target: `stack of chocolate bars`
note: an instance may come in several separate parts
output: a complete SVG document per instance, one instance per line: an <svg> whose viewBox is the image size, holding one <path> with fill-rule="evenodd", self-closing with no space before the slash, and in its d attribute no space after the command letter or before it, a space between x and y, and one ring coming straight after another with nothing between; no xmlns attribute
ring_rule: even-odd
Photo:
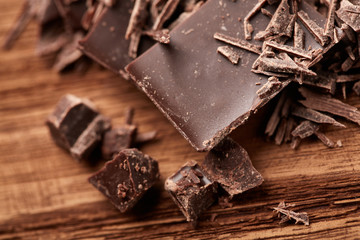
<svg viewBox="0 0 360 240"><path fill-rule="evenodd" d="M279 144L289 142L292 148L296 148L304 138L314 135L328 147L342 146L341 141L334 142L324 134L323 126L346 127L336 119L342 117L360 125L360 111L335 97L339 91L345 99L350 88L360 96L360 0L258 0L121 0L28 0L14 28L3 47L10 48L29 20L35 17L39 23L40 31L37 51L40 55L55 54L54 70L61 71L71 66L83 68L91 59L133 83L142 90L197 151L219 151L220 146L230 145L242 152L241 147L226 138L235 128L246 123L249 118L256 117L256 112L274 97L277 103L267 123L265 134ZM196 220L199 211L209 206L214 201L218 184L232 196L262 183L261 175L254 174L245 179L238 177L227 178L225 163L229 156L220 154L221 162L216 164L206 159L202 167L191 161L166 181L166 187L189 221ZM207 198L209 202L198 202L199 195ZM239 166L250 166L251 162L246 165L243 160ZM250 167L243 169L258 173ZM246 159L247 154L241 153L242 159ZM242 176L249 176L247 171Z"/></svg>

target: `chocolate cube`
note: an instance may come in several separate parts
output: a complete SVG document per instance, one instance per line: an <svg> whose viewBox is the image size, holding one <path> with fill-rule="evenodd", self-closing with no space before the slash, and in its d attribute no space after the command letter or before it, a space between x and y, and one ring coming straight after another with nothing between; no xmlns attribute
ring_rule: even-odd
<svg viewBox="0 0 360 240"><path fill-rule="evenodd" d="M136 149L125 149L118 154L114 159L106 163L104 167L88 179L91 184L92 184L112 202L112 204L122 212L125 212L132 208L145 193L159 178L159 170L157 161Z"/></svg>
<svg viewBox="0 0 360 240"><path fill-rule="evenodd" d="M181 210L185 216L187 221L195 221L203 211L209 207L214 203L217 198L217 191L216 184L209 179L205 174L202 168L194 161L188 162L178 171L167 179L165 183L165 188L170 194L172 198Z"/></svg>
<svg viewBox="0 0 360 240"><path fill-rule="evenodd" d="M86 159L102 139L103 133L110 128L110 120L99 113L88 99L81 99L73 95L67 94L61 98L52 114L48 118L46 122L49 128L52 137L56 144L70 152L73 157L78 160Z"/></svg>

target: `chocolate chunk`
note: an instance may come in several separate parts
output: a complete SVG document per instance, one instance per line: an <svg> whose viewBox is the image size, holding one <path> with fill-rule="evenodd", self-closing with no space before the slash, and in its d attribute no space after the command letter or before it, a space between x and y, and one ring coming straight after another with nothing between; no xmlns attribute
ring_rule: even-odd
<svg viewBox="0 0 360 240"><path fill-rule="evenodd" d="M281 202L280 202L278 206L273 208L279 215L282 214L282 217L280 222L278 223L280 224L284 223L292 219L293 220L295 220L295 223L301 222L302 223L305 225L309 225L309 218L307 214L308 213L302 212L298 213L287 209L290 207L296 206L292 204L285 204L285 202L283 201Z"/></svg>
<svg viewBox="0 0 360 240"><path fill-rule="evenodd" d="M97 20L86 37L79 42L79 48L89 57L117 74L121 74L121 73L126 65L133 60L127 53L130 45L130 41L125 39L125 35L128 22L129 24L130 13L133 7L133 4L131 0L126 0L120 1L113 7L109 8L106 7ZM153 41L148 38L142 38L139 47L138 53L142 53L152 45Z"/></svg>
<svg viewBox="0 0 360 240"><path fill-rule="evenodd" d="M99 144L105 131L110 128L110 120L101 115L95 108L93 104L87 99L81 99L69 94L62 97L58 103L53 113L48 118L46 122L49 128L52 137L56 144L70 152L73 157L77 160L86 159L89 155Z"/></svg>
<svg viewBox="0 0 360 240"><path fill-rule="evenodd" d="M136 149L127 149L122 151L112 160L106 163L104 167L89 178L89 182L93 185L110 200L113 205L122 212L125 212L131 209L145 193L159 178L159 170L157 161Z"/></svg>
<svg viewBox="0 0 360 240"><path fill-rule="evenodd" d="M138 87L142 89L155 104L168 118L179 131L196 149L201 151L209 150L239 125L243 124L250 114L255 103L259 101L256 91L261 87L255 83L264 83L268 80L262 76L251 72L251 66L258 55L242 49L238 49L242 59L241 63L235 66L222 59L215 50L224 43L213 40L213 34L219 33L224 35L230 33L240 33L235 37L240 40L245 38L241 22L240 24L237 17L244 17L257 3L249 0L242 2L228 2L220 5L218 0L209 0L195 13L171 31L171 45L156 45L148 51L140 56L130 64L126 68ZM256 29L265 29L269 20L261 14L257 14L251 18L256 24ZM225 18L221 18L224 12L228 13ZM255 45L256 41L250 41L251 45ZM184 34L191 29L191 33Z"/></svg>
<svg viewBox="0 0 360 240"><path fill-rule="evenodd" d="M217 197L217 190L216 183L212 182L206 175L203 169L194 161L188 162L175 173L166 180L165 184L165 188L169 193L171 197L182 212L186 218L187 221L196 221L201 213L209 207L216 201Z"/></svg>
<svg viewBox="0 0 360 240"><path fill-rule="evenodd" d="M204 169L210 178L212 180L218 183L231 197L258 186L264 181L261 175L253 166L246 150L233 140L231 138L227 137L207 154L202 165Z"/></svg>

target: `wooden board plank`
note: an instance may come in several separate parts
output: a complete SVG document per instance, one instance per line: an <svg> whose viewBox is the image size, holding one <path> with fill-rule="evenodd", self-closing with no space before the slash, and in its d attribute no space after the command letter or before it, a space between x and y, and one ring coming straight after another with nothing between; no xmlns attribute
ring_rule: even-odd
<svg viewBox="0 0 360 240"><path fill-rule="evenodd" d="M131 84L94 65L85 76L72 73L59 76L48 68L50 59L36 57L34 51L38 27L32 22L12 50L0 51L0 238L55 239L154 238L230 238L234 237L248 239L260 238L273 239L356 239L360 230L360 148L359 126L338 119L347 125L346 129L328 128L329 137L343 142L344 148L328 149L315 139L304 142L296 152L285 146L277 146L264 140L263 135L243 136L240 127L232 136L248 150L255 167L264 175L265 183L260 187L245 193L233 200L233 207L222 209L216 204L203 215L197 229L191 228L163 188L164 180L184 163L193 159L201 162L205 154L196 152L180 135L144 95ZM69 93L92 99L102 113L112 118L114 126L123 123L125 107L131 106L135 108L135 121L142 131L159 130L158 140L143 147L143 151L159 161L161 180L146 196L132 213L121 214L96 190L87 182L87 178L104 163L93 165L75 162L68 154L54 145L44 124L46 118L62 95ZM295 210L309 212L311 226L288 224L279 226L277 217L273 215L271 208L283 200L296 204ZM0 42L3 40L20 10L22 0L0 0ZM347 102L355 106L360 107L360 99L352 94ZM209 221L215 215L215 221Z"/></svg>

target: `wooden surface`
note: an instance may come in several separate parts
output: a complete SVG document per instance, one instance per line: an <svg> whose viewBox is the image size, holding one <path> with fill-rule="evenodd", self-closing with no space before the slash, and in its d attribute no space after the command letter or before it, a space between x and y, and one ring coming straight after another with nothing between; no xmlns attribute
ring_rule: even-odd
<svg viewBox="0 0 360 240"><path fill-rule="evenodd" d="M334 140L342 140L344 148L328 149L314 139L303 143L297 151L293 151L287 145L277 146L260 136L255 137L245 136L238 129L233 135L248 151L255 167L260 171L265 180L263 185L240 196L233 201L233 207L224 209L215 204L201 218L197 229L192 228L163 189L164 180L188 160L202 161L205 153L197 153L179 134L145 96L129 83L96 66L84 75L74 74L58 75L48 68L50 59L37 57L33 54L38 27L32 22L11 51L0 51L0 239L14 238L40 239L88 239L121 238L128 239L141 238L146 239L157 238L215 238L224 239L233 238L254 239L353 239L360 238L360 176L360 128L354 124L340 120L347 125L347 129L329 129L328 136ZM161 181L153 188L131 213L121 214L95 189L86 181L89 176L103 165L103 161L95 166L85 163L78 163L52 142L44 121L62 95L67 93L92 99L102 113L113 119L113 125L121 124L124 119L124 109L129 106L136 108L135 119L142 131L159 130L158 140L143 147L143 151L159 161ZM294 210L308 212L311 226L290 223L282 225L270 209L283 200L296 204ZM20 10L21 0L0 0L0 42L4 38ZM360 98L352 96L347 102L360 108ZM210 220L215 213L215 221Z"/></svg>

